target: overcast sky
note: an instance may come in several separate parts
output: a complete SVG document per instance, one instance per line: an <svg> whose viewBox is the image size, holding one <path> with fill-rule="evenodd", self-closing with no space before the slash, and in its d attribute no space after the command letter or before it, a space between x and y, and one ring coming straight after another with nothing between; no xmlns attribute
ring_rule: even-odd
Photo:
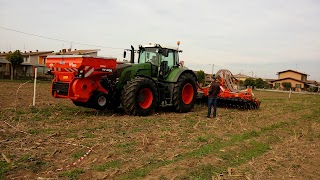
<svg viewBox="0 0 320 180"><path fill-rule="evenodd" d="M48 50L58 51L63 48L90 49L101 49L99 56L113 56L122 59L123 48L129 48L131 44L136 47L140 44L146 44L150 42L175 46L177 41L181 41L180 47L183 51L179 58L189 67L195 70L201 69L210 74L214 63L214 73L219 69L230 69L234 75L240 73L266 78L277 78L276 73L283 70L292 69L309 74L308 79L320 80L320 0L229 0L225 1L217 0L200 0L196 1L186 0L84 0L0 0L0 27L2 27L33 34L62 40L105 47L104 48L46 39L19 33L0 28L0 51L14 50L18 49L23 51Z"/></svg>

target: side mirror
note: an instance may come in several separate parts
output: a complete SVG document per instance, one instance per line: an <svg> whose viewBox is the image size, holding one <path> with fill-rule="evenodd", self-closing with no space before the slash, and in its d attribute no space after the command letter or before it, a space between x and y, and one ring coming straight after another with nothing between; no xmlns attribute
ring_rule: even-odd
<svg viewBox="0 0 320 180"><path fill-rule="evenodd" d="M126 58L126 51L124 51L123 56L123 58Z"/></svg>
<svg viewBox="0 0 320 180"><path fill-rule="evenodd" d="M164 48L159 49L157 50L158 52L159 53L166 57L168 57L169 50Z"/></svg>
<svg viewBox="0 0 320 180"><path fill-rule="evenodd" d="M168 49L164 49L163 51L163 55L166 57L168 57L169 50Z"/></svg>

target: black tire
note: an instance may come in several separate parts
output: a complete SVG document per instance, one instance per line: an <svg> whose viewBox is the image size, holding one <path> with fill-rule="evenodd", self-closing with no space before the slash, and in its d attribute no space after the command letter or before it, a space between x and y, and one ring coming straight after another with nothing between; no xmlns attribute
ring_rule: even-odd
<svg viewBox="0 0 320 180"><path fill-rule="evenodd" d="M89 101L90 107L98 110L106 110L109 105L110 102L109 101L108 95L102 92L98 91L96 93L95 91Z"/></svg>
<svg viewBox="0 0 320 180"><path fill-rule="evenodd" d="M121 99L121 105L126 113L130 115L146 116L152 114L157 106L158 98L158 94L156 86L152 80L148 78L142 77L137 77L128 82L124 87L124 88L122 92Z"/></svg>
<svg viewBox="0 0 320 180"><path fill-rule="evenodd" d="M191 74L189 73L185 73L180 76L177 82L174 87L173 94L173 102L174 110L177 112L182 112L182 113L186 112L190 112L193 108L196 100L197 94L197 89L195 77ZM188 95L183 97L183 91L185 94L185 89L183 88L188 88L187 94L184 95Z"/></svg>

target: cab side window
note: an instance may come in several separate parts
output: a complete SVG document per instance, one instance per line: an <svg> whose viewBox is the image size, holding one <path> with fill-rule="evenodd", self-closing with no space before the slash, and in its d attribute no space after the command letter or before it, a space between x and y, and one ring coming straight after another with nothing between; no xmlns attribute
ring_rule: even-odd
<svg viewBox="0 0 320 180"><path fill-rule="evenodd" d="M162 61L167 61L168 63L168 67L170 67L170 68L174 66L175 64L175 54L171 49L168 54L168 57L162 56Z"/></svg>

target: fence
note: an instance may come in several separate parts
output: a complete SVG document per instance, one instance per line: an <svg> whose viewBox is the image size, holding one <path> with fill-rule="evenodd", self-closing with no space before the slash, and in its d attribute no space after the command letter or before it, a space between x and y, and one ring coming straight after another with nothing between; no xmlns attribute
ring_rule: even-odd
<svg viewBox="0 0 320 180"><path fill-rule="evenodd" d="M31 73L16 73L18 72L14 73L14 79L24 79L26 80L35 78L33 77L35 76ZM37 79L44 80L52 80L53 78L53 76L51 75L47 75L44 73L38 73L37 75ZM3 79L10 79L11 77L10 73L9 73L5 71L0 71L0 78Z"/></svg>
<svg viewBox="0 0 320 180"><path fill-rule="evenodd" d="M316 95L320 95L320 94L319 90L318 92L314 92L300 91L288 91L280 90L264 89L257 89L255 90L261 91L276 92L285 93L300 94Z"/></svg>

